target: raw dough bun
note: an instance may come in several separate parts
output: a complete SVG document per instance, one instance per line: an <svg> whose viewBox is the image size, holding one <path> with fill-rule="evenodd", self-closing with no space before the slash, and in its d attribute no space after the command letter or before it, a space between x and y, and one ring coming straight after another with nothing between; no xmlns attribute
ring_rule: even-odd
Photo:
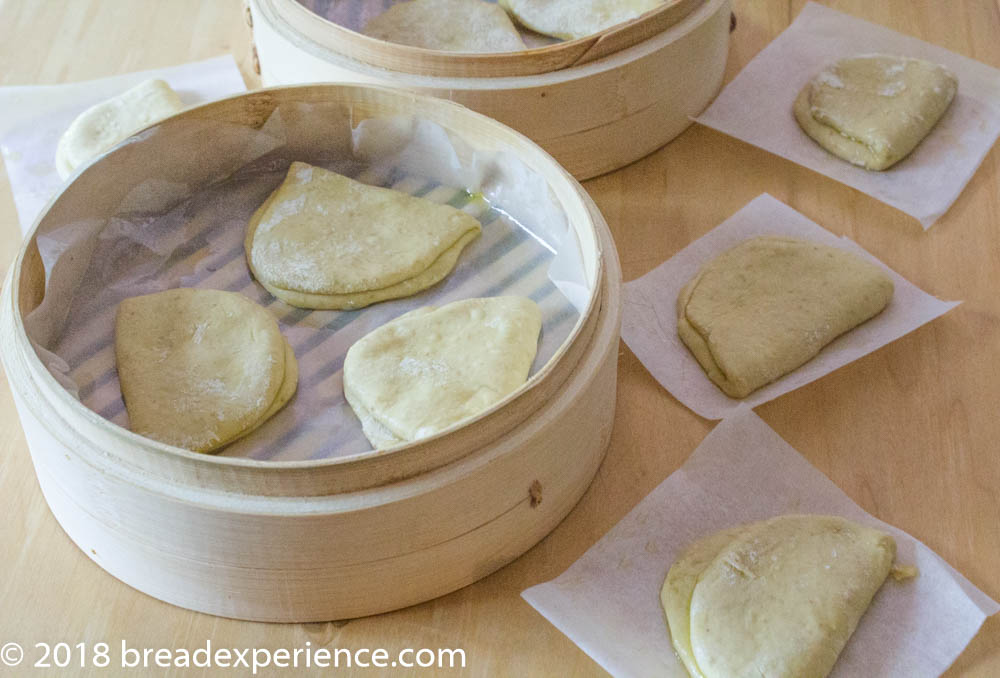
<svg viewBox="0 0 1000 678"><path fill-rule="evenodd" d="M165 81L152 79L143 82L115 97L91 107L79 115L71 124L58 143L56 155L56 168L61 178L65 180L78 168L137 131L182 110L184 106L178 96Z"/></svg>
<svg viewBox="0 0 1000 678"><path fill-rule="evenodd" d="M371 332L350 347L344 361L343 380L346 399L360 419L366 436L376 448L383 448L432 435L493 406L525 382L536 353L542 313L532 300L521 297L493 297L461 300L438 308L426 307L409 312Z"/></svg>
<svg viewBox="0 0 1000 678"><path fill-rule="evenodd" d="M250 268L257 280L274 296L293 306L315 309L357 309L379 301L412 295L440 281L452 270L463 248L482 231L477 219L449 205L439 204L394 190L369 186L325 169L293 161L283 182L254 214L248 226L245 247Z"/></svg>
<svg viewBox="0 0 1000 678"><path fill-rule="evenodd" d="M878 314L893 296L893 282L881 268L847 251L791 238L763 236L744 241L706 264L678 295L678 334L714 383L728 396L739 399L804 364L835 338Z"/></svg>
<svg viewBox="0 0 1000 678"><path fill-rule="evenodd" d="M254 430L288 402L296 390L298 373L295 355L268 311L235 292L204 289L182 288L122 300L116 317L115 342L118 373L132 431L165 443L200 452L211 452Z"/></svg>
<svg viewBox="0 0 1000 678"><path fill-rule="evenodd" d="M660 596L675 650L690 675L694 678L704 678L694 658L690 637L690 601L699 576L725 546L746 529L742 526L716 532L693 543L680 555L670 569L662 587Z"/></svg>
<svg viewBox="0 0 1000 678"><path fill-rule="evenodd" d="M839 655L890 570L895 554L895 541L888 535L834 516L788 515L741 527L701 540L686 551L671 568L660 594L679 655L688 651L695 678L824 678L831 671ZM687 637L689 645L678 646L678 639Z"/></svg>
<svg viewBox="0 0 1000 678"><path fill-rule="evenodd" d="M428 49L467 53L512 52L526 49L518 31L506 13L495 4L479 0L411 0L396 4L369 21L363 31L366 35L386 41Z"/></svg>
<svg viewBox="0 0 1000 678"><path fill-rule="evenodd" d="M843 159L871 170L884 170L908 155L930 131L948 108L957 90L957 78L945 67L922 60L888 55L865 55L841 60L824 69L805 86L797 98L793 108L796 119L804 131L825 149Z"/></svg>
<svg viewBox="0 0 1000 678"><path fill-rule="evenodd" d="M509 11L522 25L539 33L567 40L590 36L611 27L634 19L663 4L664 0L498 0L499 4Z"/></svg>

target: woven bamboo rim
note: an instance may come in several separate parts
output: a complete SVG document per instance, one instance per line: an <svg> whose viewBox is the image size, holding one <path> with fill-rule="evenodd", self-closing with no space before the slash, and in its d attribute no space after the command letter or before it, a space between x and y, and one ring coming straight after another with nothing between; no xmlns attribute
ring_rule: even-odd
<svg viewBox="0 0 1000 678"><path fill-rule="evenodd" d="M99 160L76 176L42 211L9 272L5 294L9 324L3 357L9 371L14 364L28 376L36 402L44 401L46 410L53 404L64 420L58 428L98 443L99 454L116 456L120 466L141 474L154 473L191 486L248 489L270 496L303 496L355 491L423 473L448 463L506 433L558 392L582 355L596 327L604 269L601 244L596 229L604 220L576 182L551 157L522 135L490 119L454 103L386 88L331 84L271 88L237 95L184 111L172 119L205 119L259 127L281 103L334 103L349 107L355 122L372 116L413 114L425 116L452 131L472 135L483 149L514 148L528 165L547 179L580 240L585 266L594 280L595 291L570 335L553 356L525 385L480 415L431 437L384 451L375 450L343 457L304 461L267 461L200 454L154 441L117 426L88 409L56 381L34 351L25 329L23 317L43 301L45 293L45 273L35 238L40 225L50 219L66 219L75 201L115 202L115 191L101 191L101 187L149 165L126 143L109 153L119 158L118 163Z"/></svg>
<svg viewBox="0 0 1000 678"><path fill-rule="evenodd" d="M292 29L326 48L374 66L400 72L447 77L503 77L541 74L591 62L636 45L664 31L687 17L704 0L670 0L635 19L590 36L517 52L477 54L438 51L387 42L367 36L330 21L309 10L296 0L257 0L266 6Z"/></svg>

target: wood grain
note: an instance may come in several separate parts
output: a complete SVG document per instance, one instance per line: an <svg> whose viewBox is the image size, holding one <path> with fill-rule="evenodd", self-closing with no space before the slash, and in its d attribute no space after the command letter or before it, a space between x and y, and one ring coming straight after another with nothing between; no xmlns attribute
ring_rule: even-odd
<svg viewBox="0 0 1000 678"><path fill-rule="evenodd" d="M926 234L914 220L834 181L708 129L694 126L653 156L586 184L615 233L626 281L645 273L765 190L834 232L848 235L910 280L943 299L964 299L958 309L871 355L756 410L776 430L865 509L920 538L994 598L1000 598L1000 455L996 454L1000 431L1000 297L995 291L1000 283L1000 150L994 148L953 208ZM467 669L441 673L472 676L600 676L606 673L518 597L523 588L556 576L682 462L712 427L665 393L623 345L620 362L616 422L608 456L581 502L552 534L524 556L480 582L432 602L390 614L342 623L271 625L240 622L192 613L149 599L106 575L65 537L42 500L7 387L0 390L0 493L7 516L0 526L0 643L129 641L130 646L197 648L211 637L213 644L232 647L326 645L333 647L461 647L467 652ZM49 83L88 78L206 58L231 49L250 75L241 6L238 0L203 2L195 0L25 0L0 4L0 83L7 84ZM1000 67L1000 7L995 0L841 0L825 4ZM798 14L806 0L736 0L737 25L726 77L730 78ZM1000 675L1000 616L988 622L946 676L984 678ZM10 194L0 190L0 267L12 260L18 230ZM360 670L340 675L379 675L375 670ZM209 676L208 670L192 670L183 675Z"/></svg>

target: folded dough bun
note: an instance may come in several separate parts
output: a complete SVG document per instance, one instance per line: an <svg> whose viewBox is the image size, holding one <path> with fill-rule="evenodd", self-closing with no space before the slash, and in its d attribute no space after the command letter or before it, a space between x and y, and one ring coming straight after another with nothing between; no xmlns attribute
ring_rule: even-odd
<svg viewBox="0 0 1000 678"><path fill-rule="evenodd" d="M663 4L664 0L498 0L499 4L505 8L524 26L539 33L567 40L593 35L613 26L632 20Z"/></svg>
<svg viewBox="0 0 1000 678"><path fill-rule="evenodd" d="M237 293L205 289L181 288L123 300L119 306L114 333L118 374L132 432L166 443L199 452L211 452L257 428L289 401L296 390L298 373L295 355L268 311Z"/></svg>
<svg viewBox="0 0 1000 678"><path fill-rule="evenodd" d="M825 678L890 570L895 554L895 542L890 536L835 516L788 515L714 534L693 544L673 564L660 593L667 617L674 646L693 678Z"/></svg>
<svg viewBox="0 0 1000 678"><path fill-rule="evenodd" d="M739 399L804 364L832 340L879 313L889 302L893 294L893 283L883 269L846 250L790 238L763 236L744 241L707 263L681 291L677 301L679 335L710 378L725 394Z"/></svg>
<svg viewBox="0 0 1000 678"><path fill-rule="evenodd" d="M483 412L521 386L526 380L536 353L541 323L541 311L531 299L513 296L465 299L439 307L421 308L403 315L371 332L351 346L344 361L343 378L345 397L362 423L365 435L376 448L383 448L432 435L458 422Z"/></svg>
<svg viewBox="0 0 1000 678"><path fill-rule="evenodd" d="M796 119L804 131L826 150L843 159L871 170L885 170L908 155L931 130L949 107L957 90L957 78L945 67L924 60L888 55L865 55L840 60L821 71L802 89L793 106Z"/></svg>
<svg viewBox="0 0 1000 678"><path fill-rule="evenodd" d="M737 527L714 533L693 543L682 553L671 567L661 590L661 604L664 610L675 650L688 672L694 678L704 678L694 657L690 639L690 601L699 576L716 557L720 551L736 537L745 531L746 527Z"/></svg>
<svg viewBox="0 0 1000 678"><path fill-rule="evenodd" d="M504 10L495 4L481 0L410 0L395 4L369 21L362 32L368 36L391 42L427 49L471 53L510 52L527 49L518 31Z"/></svg>
<svg viewBox="0 0 1000 678"><path fill-rule="evenodd" d="M248 226L245 247L249 265L256 279L274 296L293 306L315 309L355 309L384 300L412 295L440 281L453 269L463 248L482 231L477 219L453 207L385 188L373 187L325 169L293 161L285 179L255 213Z"/></svg>
<svg viewBox="0 0 1000 678"><path fill-rule="evenodd" d="M65 180L78 168L134 133L145 127L182 110L184 106L178 96L165 81L155 79L147 80L116 96L84 111L69 126L57 145L56 168L61 178Z"/></svg>

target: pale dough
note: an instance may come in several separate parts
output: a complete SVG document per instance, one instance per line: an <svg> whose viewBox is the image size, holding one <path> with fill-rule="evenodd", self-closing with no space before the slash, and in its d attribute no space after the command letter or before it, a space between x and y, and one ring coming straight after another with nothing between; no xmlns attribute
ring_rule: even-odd
<svg viewBox="0 0 1000 678"><path fill-rule="evenodd" d="M567 40L590 36L611 27L634 19L663 4L664 0L498 0L499 4L509 11L522 25L539 33Z"/></svg>
<svg viewBox="0 0 1000 678"><path fill-rule="evenodd" d="M841 60L825 68L802 89L793 107L796 119L804 131L826 150L847 161L871 170L885 170L908 155L931 130L949 107L957 91L957 78L945 67L924 60L888 55L866 55Z"/></svg>
<svg viewBox="0 0 1000 678"><path fill-rule="evenodd" d="M804 364L835 338L879 313L889 302L893 294L893 282L882 269L852 253L840 249L791 238L764 236L744 241L706 264L677 296L678 334L713 382L728 396L739 399Z"/></svg>
<svg viewBox="0 0 1000 678"><path fill-rule="evenodd" d="M704 678L695 660L690 639L690 601L698 578L708 565L713 561L720 551L746 528L738 527L716 532L693 543L680 555L671 567L662 587L660 597L667 621L675 651L692 678Z"/></svg>
<svg viewBox="0 0 1000 678"><path fill-rule="evenodd" d="M212 451L254 430L288 402L296 390L298 373L295 355L268 311L237 293L216 290L181 288L122 300L118 310L115 331L117 369L132 431L165 443L200 452Z"/></svg>
<svg viewBox="0 0 1000 678"><path fill-rule="evenodd" d="M480 234L481 227L475 218L453 207L385 188L370 186L325 169L293 161L283 182L254 214L248 226L245 245L249 267L258 281L274 296L294 306L316 309L355 309L380 301L411 295L439 282L452 270L463 248Z"/></svg>
<svg viewBox="0 0 1000 678"><path fill-rule="evenodd" d="M184 106L177 94L163 80L151 79L143 82L115 97L91 107L79 115L70 125L59 141L56 154L56 168L61 178L65 180L78 168L137 131L182 110Z"/></svg>
<svg viewBox="0 0 1000 678"><path fill-rule="evenodd" d="M693 678L823 678L828 675L868 606L889 573L895 554L895 541L888 535L835 516L787 515L725 531L694 543L672 566L660 594L675 646Z"/></svg>
<svg viewBox="0 0 1000 678"><path fill-rule="evenodd" d="M428 49L469 53L510 52L522 50L526 48L516 28L506 13L498 5L482 0L408 0L394 5L368 22L363 31L366 35L383 40Z"/></svg>
<svg viewBox="0 0 1000 678"><path fill-rule="evenodd" d="M371 332L351 346L344 361L343 382L346 399L361 421L365 434L376 448L383 448L429 436L488 409L526 382L536 352L542 313L532 300L520 297L469 298L439 307L425 307L403 315Z"/></svg>

